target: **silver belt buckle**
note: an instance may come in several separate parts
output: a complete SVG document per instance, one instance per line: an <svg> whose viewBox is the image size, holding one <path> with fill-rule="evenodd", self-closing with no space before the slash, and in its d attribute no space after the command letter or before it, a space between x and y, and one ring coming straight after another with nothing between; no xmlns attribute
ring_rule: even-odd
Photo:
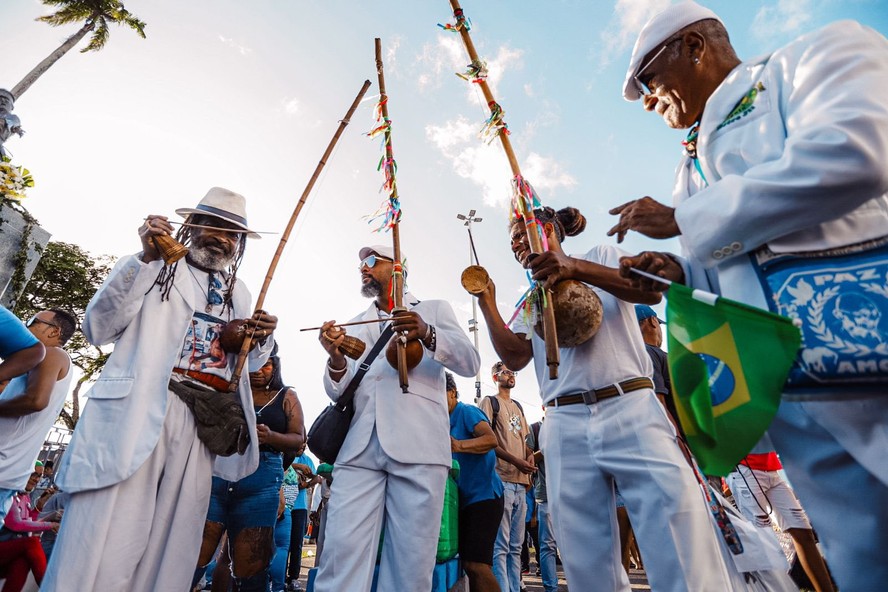
<svg viewBox="0 0 888 592"><path fill-rule="evenodd" d="M582 393L583 402L587 405L591 405L597 403L598 399L595 390L590 390Z"/></svg>

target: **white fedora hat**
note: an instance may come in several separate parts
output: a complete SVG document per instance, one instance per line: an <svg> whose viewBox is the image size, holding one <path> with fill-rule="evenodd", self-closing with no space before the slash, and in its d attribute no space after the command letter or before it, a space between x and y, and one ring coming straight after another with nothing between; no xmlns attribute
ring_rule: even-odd
<svg viewBox="0 0 888 592"><path fill-rule="evenodd" d="M674 34L689 25L702 20L712 19L722 22L720 18L711 10L690 0L686 0L677 4L672 5L653 17L645 24L636 41L630 60L623 86L623 97L628 101L638 100L642 94L635 77L643 58Z"/></svg>
<svg viewBox="0 0 888 592"><path fill-rule="evenodd" d="M249 238L261 238L259 234L247 227L245 199L242 195L220 187L212 187L195 208L181 208L176 210L177 214L184 217L195 214L208 215L216 217L231 223L244 230Z"/></svg>

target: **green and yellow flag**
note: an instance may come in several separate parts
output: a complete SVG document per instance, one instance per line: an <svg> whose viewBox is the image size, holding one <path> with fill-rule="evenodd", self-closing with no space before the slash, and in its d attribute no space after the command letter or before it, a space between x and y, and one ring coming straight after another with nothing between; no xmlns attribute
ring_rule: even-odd
<svg viewBox="0 0 888 592"><path fill-rule="evenodd" d="M668 360L675 404L690 447L705 474L725 476L744 458L763 435L777 411L785 382L800 345L800 332L788 318L678 284L672 284L668 293L667 315L668 329Z"/></svg>

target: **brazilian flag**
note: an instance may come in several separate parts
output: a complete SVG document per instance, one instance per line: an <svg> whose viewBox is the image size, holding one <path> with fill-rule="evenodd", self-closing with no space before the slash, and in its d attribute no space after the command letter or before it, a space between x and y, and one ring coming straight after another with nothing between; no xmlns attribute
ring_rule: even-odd
<svg viewBox="0 0 888 592"><path fill-rule="evenodd" d="M678 284L672 284L668 292L667 318L668 326L668 361L675 404L690 447L705 474L725 476L745 457L765 432L777 411L785 382L800 345L800 331L788 318Z"/></svg>

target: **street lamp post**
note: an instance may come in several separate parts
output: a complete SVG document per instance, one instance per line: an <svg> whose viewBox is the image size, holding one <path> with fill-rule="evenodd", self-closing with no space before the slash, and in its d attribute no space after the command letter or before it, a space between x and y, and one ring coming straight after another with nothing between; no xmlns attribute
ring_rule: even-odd
<svg viewBox="0 0 888 592"><path fill-rule="evenodd" d="M467 215L457 214L457 219L463 221L469 237L469 265L479 265L477 254L474 245L471 228L473 223L483 221L480 217L475 218L476 210L472 209ZM474 334L474 343L475 347L479 352L479 336L477 316L477 303L475 297L471 297L472 305L472 317L469 321L469 332ZM481 400L481 373L480 368L476 376L475 389L476 389L475 400L476 405L479 405Z"/></svg>

